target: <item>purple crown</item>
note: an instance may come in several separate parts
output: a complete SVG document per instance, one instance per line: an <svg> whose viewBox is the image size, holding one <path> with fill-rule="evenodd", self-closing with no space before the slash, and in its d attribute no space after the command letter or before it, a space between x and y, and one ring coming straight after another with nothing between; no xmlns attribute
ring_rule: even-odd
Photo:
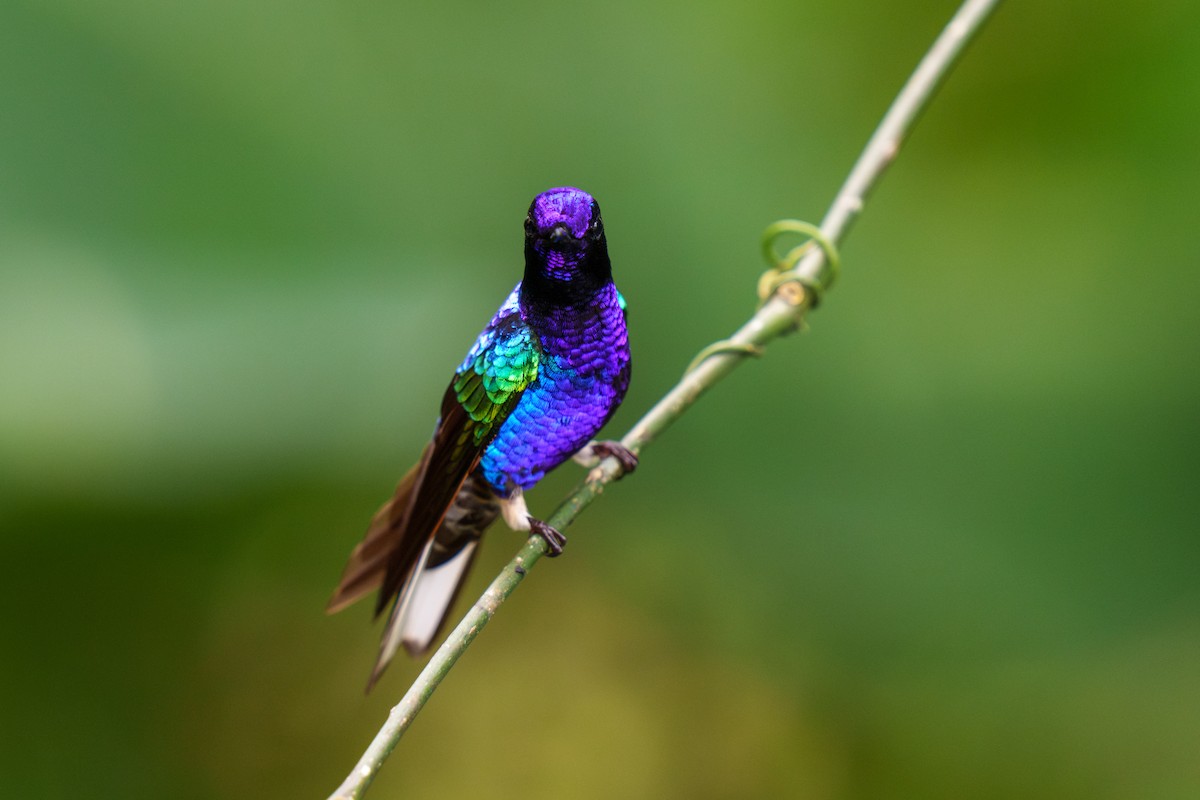
<svg viewBox="0 0 1200 800"><path fill-rule="evenodd" d="M532 210L538 230L545 231L559 223L565 223L575 238L581 238L585 233L592 220L593 198L585 191L572 187L561 187L548 190L538 195L533 201Z"/></svg>

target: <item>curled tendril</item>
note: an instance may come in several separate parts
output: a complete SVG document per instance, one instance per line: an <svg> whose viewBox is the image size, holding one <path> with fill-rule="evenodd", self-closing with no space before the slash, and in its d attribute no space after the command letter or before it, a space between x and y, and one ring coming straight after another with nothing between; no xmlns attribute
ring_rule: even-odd
<svg viewBox="0 0 1200 800"><path fill-rule="evenodd" d="M765 229L762 239L763 256L771 267L760 277L758 285L759 304L764 303L786 284L793 283L798 284L791 293L781 293L787 302L799 306L806 293L811 300L811 306L816 307L829 287L835 282L840 270L840 258L836 247L819 227L799 220L786 219L774 222ZM683 374L688 375L709 358L720 353L759 357L763 351L756 345L725 339L713 343L702 349L693 359ZM815 245L825 253L825 263L815 279L800 275L795 271L799 262ZM807 238L781 256L775 252L776 243L783 235L798 234Z"/></svg>
<svg viewBox="0 0 1200 800"><path fill-rule="evenodd" d="M746 356L760 357L763 352L762 348L754 344L733 342L730 338L712 343L701 350L692 360L684 372L685 376L692 372L710 357L719 353L736 353Z"/></svg>
<svg viewBox="0 0 1200 800"><path fill-rule="evenodd" d="M840 272L840 257L836 247L818 226L800 220L787 219L774 222L764 230L762 238L762 253L770 268L760 279L758 289L759 300L765 303L783 284L794 281L802 285L811 295L814 307L819 304L824 294L834 283ZM796 274L795 268L803 257L816 245L825 253L825 266L814 279ZM775 249L777 242L783 235L798 234L809 238L789 250L782 256L778 255Z"/></svg>

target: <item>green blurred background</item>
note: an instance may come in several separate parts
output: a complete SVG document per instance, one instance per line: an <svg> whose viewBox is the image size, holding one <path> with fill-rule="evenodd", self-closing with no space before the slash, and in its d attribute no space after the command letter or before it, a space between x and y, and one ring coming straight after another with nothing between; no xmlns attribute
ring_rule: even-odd
<svg viewBox="0 0 1200 800"><path fill-rule="evenodd" d="M423 446L450 371L521 271L521 220L531 196L550 185L579 184L603 203L617 278L631 305L635 382L611 432L623 431L678 377L691 355L753 312L759 231L781 215L818 219L894 93L954 9L954 2L403 3L294 1L4 0L0 17L0 655L0 785L6 798L323 798L342 778L420 665L400 662L368 699L362 693L379 634L365 606L328 619L321 608L367 520ZM1180 0L1141 7L1073 1L1004 6L928 112L844 247L845 277L804 336L789 337L723 383L644 455L642 472L613 489L573 527L567 557L538 568L448 680L380 776L371 797L626 798L1196 798L1200 792L1200 585L1197 581L1200 446L1195 182L1200 173L1200 5ZM477 593L521 539L498 526L468 589ZM545 514L581 475L567 466L531 497Z"/></svg>

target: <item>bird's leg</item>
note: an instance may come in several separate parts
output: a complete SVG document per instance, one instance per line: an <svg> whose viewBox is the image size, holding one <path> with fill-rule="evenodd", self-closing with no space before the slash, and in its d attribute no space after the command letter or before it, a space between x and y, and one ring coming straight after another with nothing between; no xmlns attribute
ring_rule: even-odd
<svg viewBox="0 0 1200 800"><path fill-rule="evenodd" d="M575 454L572 459L586 468L595 468L601 460L609 456L616 457L621 467L621 477L632 472L637 468L639 461L635 454L618 441L614 440L597 441L593 440Z"/></svg>
<svg viewBox="0 0 1200 800"><path fill-rule="evenodd" d="M517 488L511 496L500 500L501 513L506 523L515 531L528 531L541 537L546 541L549 557L555 557L561 554L567 538L556 529L548 524L530 515L521 490Z"/></svg>

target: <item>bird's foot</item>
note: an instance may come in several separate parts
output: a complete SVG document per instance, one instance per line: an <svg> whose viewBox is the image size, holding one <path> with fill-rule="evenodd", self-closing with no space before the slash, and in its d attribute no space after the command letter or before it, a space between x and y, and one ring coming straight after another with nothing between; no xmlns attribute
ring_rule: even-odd
<svg viewBox="0 0 1200 800"><path fill-rule="evenodd" d="M563 534L545 522L529 515L528 519L531 533L542 537L546 542L548 551L546 556L553 557L560 556L567 541Z"/></svg>
<svg viewBox="0 0 1200 800"><path fill-rule="evenodd" d="M618 441L612 440L592 441L575 455L574 460L586 467L595 467L605 458L611 456L617 459L621 467L621 477L632 472L638 467L639 459L635 454Z"/></svg>

